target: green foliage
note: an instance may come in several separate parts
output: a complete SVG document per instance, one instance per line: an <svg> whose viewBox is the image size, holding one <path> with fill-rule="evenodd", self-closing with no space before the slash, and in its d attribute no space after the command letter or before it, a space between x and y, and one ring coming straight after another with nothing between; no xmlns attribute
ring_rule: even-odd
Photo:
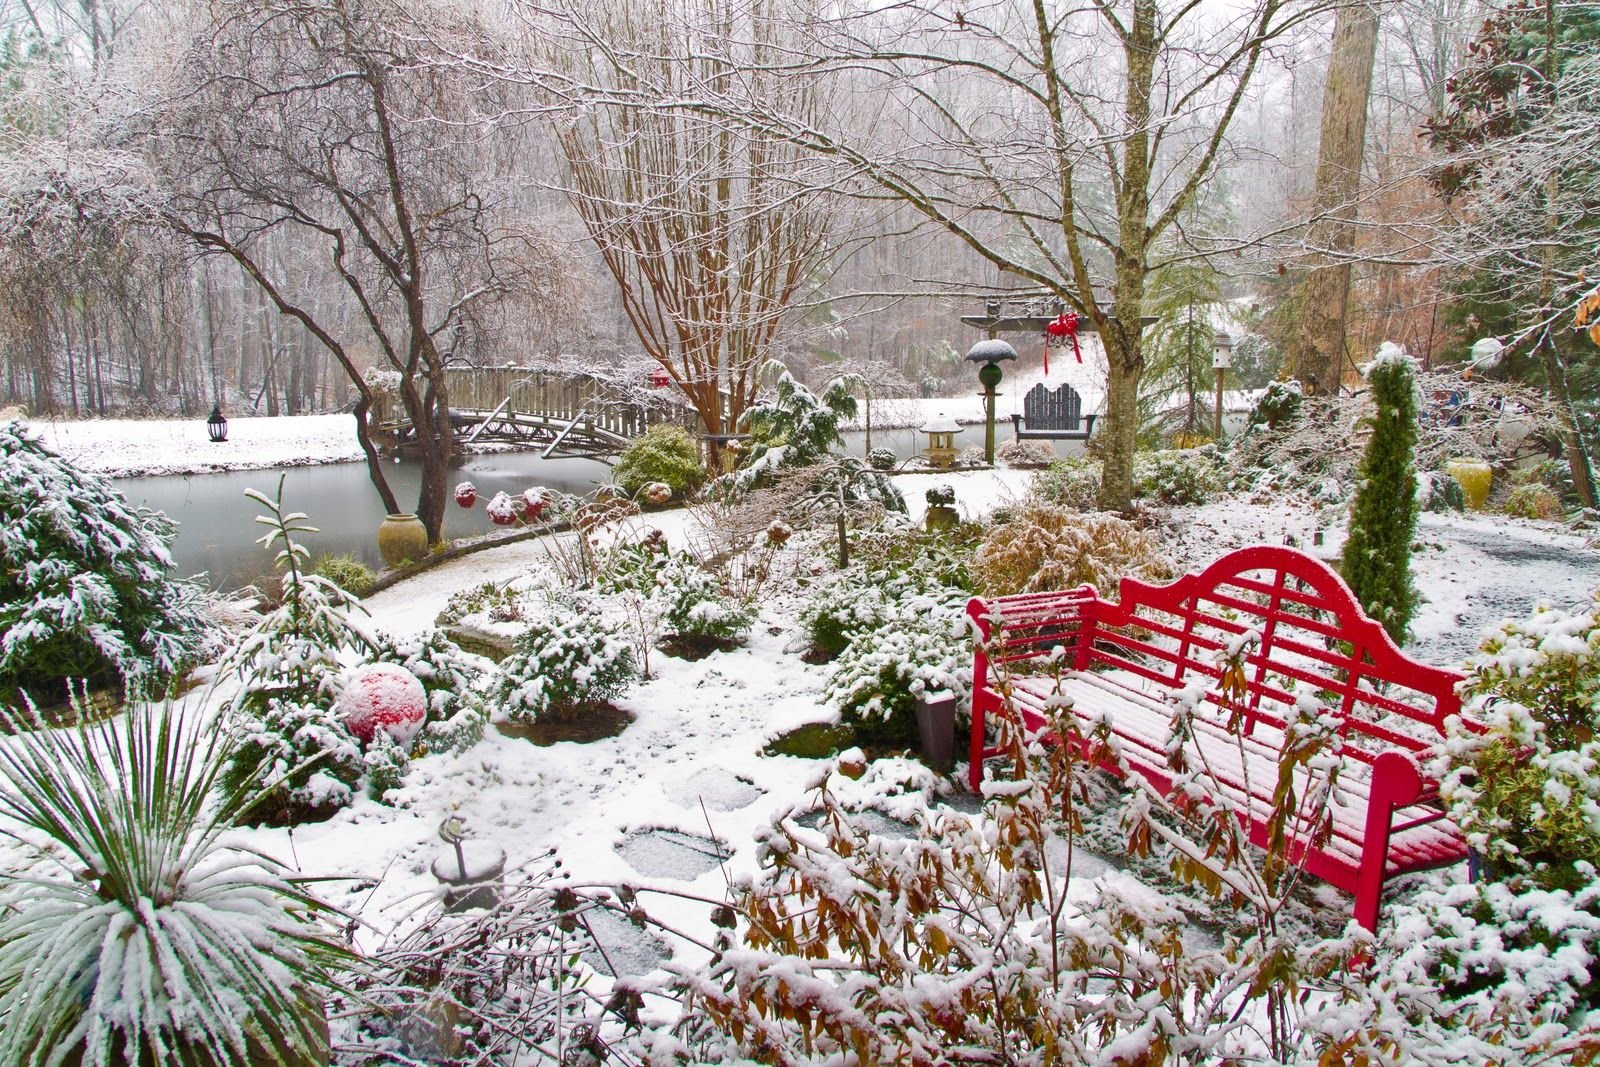
<svg viewBox="0 0 1600 1067"><path fill-rule="evenodd" d="M1135 495L1170 505L1202 504L1216 494L1222 482L1217 450L1213 447L1135 453L1133 474Z"/></svg>
<svg viewBox="0 0 1600 1067"><path fill-rule="evenodd" d="M1593 739L1600 720L1600 599L1595 599L1583 612L1571 612L1541 602L1525 620L1506 620L1483 638L1478 651L1467 663L1467 676L1459 688L1464 699L1485 701L1492 698L1514 702L1528 708L1545 729L1549 744L1558 749L1570 749Z"/></svg>
<svg viewBox="0 0 1600 1067"><path fill-rule="evenodd" d="M664 600L663 622L668 632L683 642L701 645L734 645L742 643L756 617L754 608L730 598L712 575L697 566L681 561L674 561L661 570L661 594Z"/></svg>
<svg viewBox="0 0 1600 1067"><path fill-rule="evenodd" d="M444 626L456 623L471 615L485 613L497 621L514 621L522 617L521 594L509 586L493 582L486 582L479 585L458 590L450 594L444 607L436 617L436 625Z"/></svg>
<svg viewBox="0 0 1600 1067"><path fill-rule="evenodd" d="M1228 382L1231 388L1247 390L1266 389L1278 377L1284 362L1284 353L1270 338L1254 332L1247 332L1236 339L1232 355L1232 365L1228 371Z"/></svg>
<svg viewBox="0 0 1600 1067"><path fill-rule="evenodd" d="M1600 828L1593 814L1600 809L1600 743L1589 740L1571 749L1552 749L1542 724L1527 708L1511 700L1479 701L1470 707L1489 727L1483 734L1457 730L1447 747L1440 794L1491 879L1550 890L1578 891L1592 884L1600 864Z"/></svg>
<svg viewBox="0 0 1600 1067"><path fill-rule="evenodd" d="M401 786L409 763L409 755L386 731L380 729L375 732L363 755L363 761L366 786L370 795L381 803L391 803L392 792Z"/></svg>
<svg viewBox="0 0 1600 1067"><path fill-rule="evenodd" d="M312 567L311 572L327 579L342 590L356 597L366 597L373 587L375 574L366 564L349 554L335 555L325 554L318 557Z"/></svg>
<svg viewBox="0 0 1600 1067"><path fill-rule="evenodd" d="M1101 476L1101 464L1085 456L1072 456L1058 460L1032 477L1030 495L1041 502L1082 511L1098 510L1097 500Z"/></svg>
<svg viewBox="0 0 1600 1067"><path fill-rule="evenodd" d="M158 692L211 649L214 629L207 621L197 586L167 579L173 563L168 549L177 526L163 514L132 508L109 480L80 472L27 435L21 423L0 420L0 650L0 704L17 704L19 689L45 704L68 697L67 679L82 678L97 684L119 683L128 694Z"/></svg>
<svg viewBox="0 0 1600 1067"><path fill-rule="evenodd" d="M1418 436L1417 393L1411 359L1387 345L1366 371L1376 408L1371 435L1357 473L1358 484L1342 560L1342 574L1367 614L1380 623L1397 643L1403 642L1418 599L1409 572L1411 546L1418 515L1414 453Z"/></svg>
<svg viewBox="0 0 1600 1067"><path fill-rule="evenodd" d="M946 590L970 593L975 589L970 569L973 554L985 535L985 527L978 523L966 522L932 534L923 529L887 520L878 527L862 534L856 547L865 584L890 591L897 596Z"/></svg>
<svg viewBox="0 0 1600 1067"><path fill-rule="evenodd" d="M845 574L817 586L800 614L801 627L808 636L810 657L818 663L835 660L856 635L873 632L882 628L892 614L892 600L879 587L862 584L858 574Z"/></svg>
<svg viewBox="0 0 1600 1067"><path fill-rule="evenodd" d="M619 456L612 473L613 481L631 497L637 495L648 483L659 482L671 487L674 497L681 498L696 489L704 482L706 475L697 444L686 430L678 426L660 425L651 428L627 446Z"/></svg>
<svg viewBox="0 0 1600 1067"><path fill-rule="evenodd" d="M1159 269L1153 279L1151 307L1158 319L1147 331L1145 340L1146 370L1141 383L1139 402L1141 427L1158 427L1161 434L1176 432L1193 434L1209 430L1213 420L1215 379L1212 358L1216 330L1211 319L1222 299L1222 276L1208 259L1186 259Z"/></svg>
<svg viewBox="0 0 1600 1067"><path fill-rule="evenodd" d="M859 406L851 391L858 383L856 376L845 376L831 381L819 398L777 363L770 364L779 371L773 396L754 405L745 413L742 423L752 437L742 456L740 470L718 479L716 484L725 491L741 492L770 485L779 470L808 468L823 461L830 453L844 446L839 429L840 421L855 417Z"/></svg>
<svg viewBox="0 0 1600 1067"><path fill-rule="evenodd" d="M1551 520L1561 519L1563 512L1561 502L1555 493L1544 485L1530 484L1517 487L1508 496L1504 504L1504 510L1507 515L1528 519Z"/></svg>
<svg viewBox="0 0 1600 1067"><path fill-rule="evenodd" d="M0 747L0 771L9 784L0 794L0 818L34 863L25 873L0 880L0 1060L23 1067L70 1063L93 1067L147 1063L223 1067L250 1062L306 1067L328 1061L320 1002L349 956L324 920L328 910L294 883L289 870L262 853L224 844L225 834L250 816L255 793L223 784L228 741L178 707L134 703L125 717L78 728L25 734Z"/></svg>
<svg viewBox="0 0 1600 1067"><path fill-rule="evenodd" d="M954 505L956 498L954 488L946 484L939 484L931 487L925 491L925 501L930 506L938 506L949 507Z"/></svg>
<svg viewBox="0 0 1600 1067"><path fill-rule="evenodd" d="M489 705L516 722L530 723L572 721L596 706L620 696L637 678L638 670L632 648L620 628L601 617L592 604L552 601L517 639L513 653L501 665L502 677L489 697Z"/></svg>

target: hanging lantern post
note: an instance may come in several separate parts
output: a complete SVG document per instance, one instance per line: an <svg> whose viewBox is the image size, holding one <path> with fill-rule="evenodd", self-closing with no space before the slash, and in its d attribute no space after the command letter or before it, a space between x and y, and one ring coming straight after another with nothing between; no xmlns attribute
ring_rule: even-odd
<svg viewBox="0 0 1600 1067"><path fill-rule="evenodd" d="M1004 375L999 365L1000 361L1014 361L1019 357L1012 345L1002 340L991 338L975 343L964 358L968 361L982 364L978 372L979 381L983 388L985 415L985 462L992 466L995 461L995 421L997 389Z"/></svg>

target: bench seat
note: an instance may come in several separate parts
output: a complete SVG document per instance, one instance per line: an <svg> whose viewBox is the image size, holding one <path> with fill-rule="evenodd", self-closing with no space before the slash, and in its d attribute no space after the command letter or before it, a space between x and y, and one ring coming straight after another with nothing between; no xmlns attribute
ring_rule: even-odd
<svg viewBox="0 0 1600 1067"><path fill-rule="evenodd" d="M1419 769L1443 737L1446 718L1459 715L1458 675L1405 657L1327 565L1293 549L1259 545L1232 553L1164 587L1124 578L1117 601L1105 600L1091 587L971 601L967 609L981 637L975 652L970 782L980 790L986 759L1001 753L986 737L989 717L1014 714L1028 731L1048 731L1054 715L1071 715L1080 752L1114 771L1138 774L1168 798L1186 778L1188 794L1223 804L1238 816L1256 845L1266 846L1286 731L1302 701L1337 732L1312 772L1300 765L1293 770L1297 797L1320 796L1327 786L1326 767L1336 761L1338 776L1329 798L1289 834L1288 858L1312 875L1356 896L1356 920L1374 930L1383 883L1397 874L1457 863L1467 855L1464 840L1437 803L1437 787ZM1193 736L1183 743L1180 775L1169 747L1176 709L1187 705ZM1326 839L1309 831L1324 818L1332 824ZM1108 758L1102 735L1117 758Z"/></svg>

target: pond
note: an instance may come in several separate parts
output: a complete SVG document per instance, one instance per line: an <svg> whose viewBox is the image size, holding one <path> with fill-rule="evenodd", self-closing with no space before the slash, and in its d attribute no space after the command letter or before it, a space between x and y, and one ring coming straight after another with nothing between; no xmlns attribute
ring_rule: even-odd
<svg viewBox="0 0 1600 1067"><path fill-rule="evenodd" d="M374 535L385 514L362 463L341 463L276 470L253 470L218 474L123 478L115 482L132 503L163 511L181 523L173 549L178 576L205 574L204 583L215 589L230 589L259 580L273 571L273 555L254 541L266 531L253 521L263 508L243 495L249 487L273 496L283 476L283 503L287 509L304 512L320 532L304 539L313 556L351 554L377 569L381 563ZM449 484L469 479L479 488L480 502L474 509L447 508L446 537L470 537L492 530L482 504L499 491L517 493L534 485L582 494L610 478L610 468L597 459L541 459L534 451L473 456L451 474ZM415 506L421 466L405 460L389 463L390 483L403 507ZM903 460L924 448L925 436L913 429L874 430L873 446L890 448ZM955 439L960 449L983 443L982 426L968 426ZM864 433L845 433L847 451L859 456L865 453ZM1082 447L1079 442L1055 442L1061 455ZM1000 443L1010 438L1010 427L1002 427L997 436Z"/></svg>

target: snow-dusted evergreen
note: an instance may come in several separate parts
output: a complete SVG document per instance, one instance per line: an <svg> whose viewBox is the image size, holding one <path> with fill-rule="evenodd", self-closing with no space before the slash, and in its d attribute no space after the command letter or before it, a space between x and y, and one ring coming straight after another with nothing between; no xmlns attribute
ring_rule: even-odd
<svg viewBox="0 0 1600 1067"><path fill-rule="evenodd" d="M501 678L488 699L495 712L517 722L563 721L621 695L639 675L633 649L621 627L600 614L596 605L576 595L543 603L517 640L514 653L501 663Z"/></svg>
<svg viewBox="0 0 1600 1067"><path fill-rule="evenodd" d="M45 448L18 421L0 421L0 702L15 704L21 689L43 704L66 697L66 680L82 678L94 684L117 683L128 692L158 691L212 649L213 631L205 615L201 591L191 583L172 580L169 546L177 528L165 515L131 507L109 479L83 473Z"/></svg>

